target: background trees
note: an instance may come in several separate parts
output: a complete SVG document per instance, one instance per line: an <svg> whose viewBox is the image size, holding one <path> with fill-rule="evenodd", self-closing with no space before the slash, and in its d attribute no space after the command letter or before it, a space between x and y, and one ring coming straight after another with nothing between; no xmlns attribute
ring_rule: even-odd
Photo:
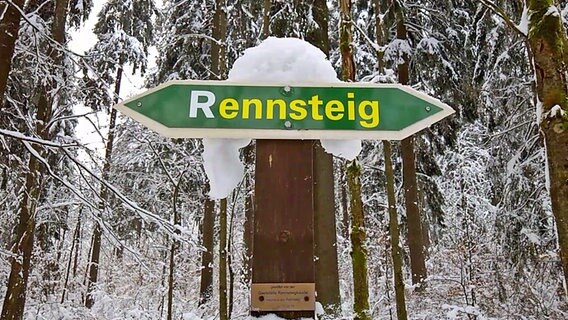
<svg viewBox="0 0 568 320"><path fill-rule="evenodd" d="M118 103L123 75L125 65L132 65L134 73L139 69L143 74L147 64L148 47L153 42L153 27L151 19L156 9L153 1L140 0L128 1L110 1L105 4L98 16L99 20L95 26L94 31L99 40L88 54L97 77L102 77L93 81L103 81L103 92L93 92L95 96L86 96L86 103L96 109L103 106L109 108L114 104ZM98 278L100 258L102 229L99 223L95 223L93 233L90 262L88 267L87 292L85 303L86 307L91 308L95 302L93 295ZM110 116L107 136L105 146L105 156L101 174L103 180L107 181L112 173L111 169L117 114L116 109L110 109ZM99 194L100 200L98 217L103 220L103 215L113 215L107 210L108 192L106 186L101 185ZM107 89L114 84L114 91L111 98ZM124 248L118 247L119 256Z"/></svg>
<svg viewBox="0 0 568 320"><path fill-rule="evenodd" d="M199 140L166 140L109 110L118 97L121 79L131 79L130 70L147 71L148 87L172 79L220 79L244 50L272 34L304 38L328 54L339 75L350 69L354 81L391 82L402 76L407 64L409 85L439 98L457 110L456 116L426 130L414 139L417 199L406 205L401 147L393 143L394 186L401 237L406 305L409 317L566 317L562 269L566 267L564 218L565 202L566 116L564 74L566 3L549 0L506 1L360 0L351 2L350 18L340 11L342 1L208 1L167 0L157 9L150 0L104 1L95 29L99 41L86 53L69 51L67 34L90 14L91 1L53 0L0 2L0 254L8 262L0 265L0 292L4 298L1 318L110 318L117 317L194 319L216 317L219 303L220 253L227 257L227 317L242 319L248 312L249 277L246 251L251 245L245 217L252 211L252 171L226 204L226 251L219 250L220 230L215 203L207 199ZM390 255L385 164L382 144L367 140L358 159L367 248L368 316L374 319L389 318L394 306L393 264ZM330 156L322 155L327 164L325 186L335 185L335 201L317 195L314 200L330 206L339 227L326 235L336 239L340 309L331 308L338 295L320 300L328 313L347 318L355 316L350 242L344 213L357 209L357 198L345 186L343 164L336 158L334 176L329 175ZM428 277L420 276L426 290L417 294L409 287L414 274L411 242L422 240ZM105 154L76 136L86 130L114 147ZM345 45L352 49L354 70L341 66ZM79 116L75 108L83 103L101 118ZM154 37L156 50L155 68L148 67L147 58ZM352 26L352 39L342 42L341 26ZM419 217L406 213L414 203L420 210ZM226 15L226 30L217 26L220 15ZM412 238L419 221L423 237ZM98 267L96 280L84 271ZM99 245L99 259L93 258Z"/></svg>

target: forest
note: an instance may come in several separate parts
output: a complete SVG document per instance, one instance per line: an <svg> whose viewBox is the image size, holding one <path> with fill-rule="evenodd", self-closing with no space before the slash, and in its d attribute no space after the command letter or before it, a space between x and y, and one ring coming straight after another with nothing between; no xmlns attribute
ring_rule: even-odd
<svg viewBox="0 0 568 320"><path fill-rule="evenodd" d="M230 167L225 146L214 140L166 138L112 108L131 96L172 80L244 80L268 81L304 70L305 80L407 85L454 108L455 114L401 141L361 140L359 155L348 156L328 153L328 141L304 140L295 154L310 165L313 215L313 253L317 319L568 319L568 0L0 0L0 299L0 319L167 319L202 320L252 319L251 312L251 285L269 246L254 259L255 211L279 196L276 191L266 200L265 185L256 185L255 173L266 156L265 140L231 142L241 158L231 185L215 185L210 166ZM276 45L296 40L307 54L298 58L294 49ZM284 163L295 156L282 151L276 154L275 163ZM376 126L379 114L368 114L362 125ZM299 64L291 66L277 58L287 56ZM332 71L320 73L322 63ZM291 319L299 315L278 314Z"/></svg>

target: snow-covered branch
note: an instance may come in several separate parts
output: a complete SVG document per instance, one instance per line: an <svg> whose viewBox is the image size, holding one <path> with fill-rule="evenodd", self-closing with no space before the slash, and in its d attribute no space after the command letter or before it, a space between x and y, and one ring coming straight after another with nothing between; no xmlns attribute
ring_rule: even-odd
<svg viewBox="0 0 568 320"><path fill-rule="evenodd" d="M45 146L59 148L69 148L80 147L80 144L63 144L51 141L38 138L32 137L27 136L19 132L4 129L0 129L0 135L1 135L28 142Z"/></svg>
<svg viewBox="0 0 568 320"><path fill-rule="evenodd" d="M85 56L80 54L70 50L47 34L42 30L35 25L33 21L31 21L26 13L18 6L14 4L12 0L5 0L9 5L15 8L23 19L34 29L52 44L57 49L71 54L82 58ZM50 1L45 1L44 4L49 2ZM39 8L35 11L37 11L41 8ZM40 7L44 5L42 4Z"/></svg>
<svg viewBox="0 0 568 320"><path fill-rule="evenodd" d="M489 9L501 18L510 28L521 36L525 38L527 37L527 33L526 31L521 29L520 26L523 25L523 21L518 25L513 22L513 21L505 11L500 7L496 5L493 1L489 0L478 0L481 4Z"/></svg>
<svg viewBox="0 0 568 320"><path fill-rule="evenodd" d="M141 208L138 204L131 200L113 185L104 180L71 154L67 150L63 150L69 159L74 162L79 169L86 172L111 192L122 202L129 208L140 215L145 220L150 220L156 223L160 228L168 233L172 236L177 236L175 231L179 229L169 221L162 218L158 215L145 209ZM178 241L187 242L187 239L180 239Z"/></svg>

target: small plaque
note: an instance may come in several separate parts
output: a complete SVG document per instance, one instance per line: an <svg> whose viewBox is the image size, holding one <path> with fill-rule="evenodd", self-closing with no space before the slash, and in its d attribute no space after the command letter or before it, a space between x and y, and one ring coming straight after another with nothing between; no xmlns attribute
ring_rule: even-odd
<svg viewBox="0 0 568 320"><path fill-rule="evenodd" d="M265 283L261 284L257 283L251 285L251 307L252 311L315 311L315 283Z"/></svg>

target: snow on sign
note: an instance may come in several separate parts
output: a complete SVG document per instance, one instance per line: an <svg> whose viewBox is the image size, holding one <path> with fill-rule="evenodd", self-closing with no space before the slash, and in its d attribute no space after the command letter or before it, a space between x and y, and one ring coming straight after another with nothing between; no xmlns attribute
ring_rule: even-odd
<svg viewBox="0 0 568 320"><path fill-rule="evenodd" d="M401 140L454 113L453 109L438 100L406 86L395 84L349 83L305 84L265 84L239 83L228 81L188 81L170 81L122 103L115 107L121 112L163 135L174 138L247 138L270 139L366 139Z"/></svg>

